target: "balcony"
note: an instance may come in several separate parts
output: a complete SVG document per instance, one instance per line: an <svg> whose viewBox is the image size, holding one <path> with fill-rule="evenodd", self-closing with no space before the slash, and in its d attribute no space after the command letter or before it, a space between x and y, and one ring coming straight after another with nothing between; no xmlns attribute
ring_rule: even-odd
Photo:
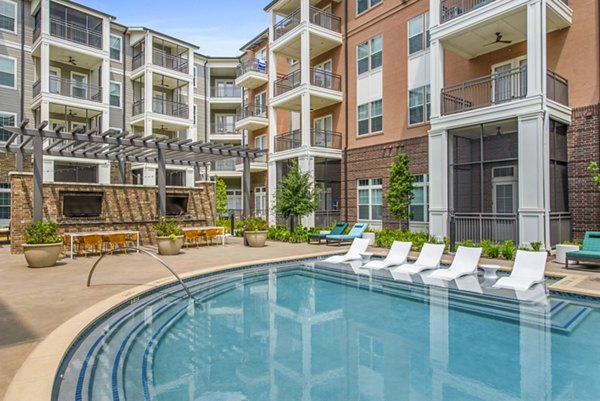
<svg viewBox="0 0 600 401"><path fill-rule="evenodd" d="M236 172L236 165L243 163L243 160L240 158L232 158L223 160L215 161L211 163L211 171L218 172Z"/></svg>
<svg viewBox="0 0 600 401"><path fill-rule="evenodd" d="M238 142L242 140L242 135L236 131L234 123L220 123L214 122L210 124L210 141L234 141Z"/></svg>
<svg viewBox="0 0 600 401"><path fill-rule="evenodd" d="M275 136L275 152L280 152L298 148L302 146L302 139L301 130L296 130Z"/></svg>
<svg viewBox="0 0 600 401"><path fill-rule="evenodd" d="M152 112L163 115L185 119L189 119L189 106L185 103L173 101L155 97L152 100ZM136 116L145 112L145 99L137 99L132 105L132 116Z"/></svg>
<svg viewBox="0 0 600 401"><path fill-rule="evenodd" d="M312 59L342 44L342 21L340 17L311 6L309 10L309 20L307 26L310 32L311 38L311 44L310 55ZM273 25L274 38L273 50L293 58L300 59L300 35L296 34L301 31L296 28L302 24L301 9L297 9Z"/></svg>
<svg viewBox="0 0 600 401"><path fill-rule="evenodd" d="M316 147L331 149L342 150L342 134L338 132L331 131L318 129L311 129L311 146Z"/></svg>
<svg viewBox="0 0 600 401"><path fill-rule="evenodd" d="M237 111L235 129L238 130L247 130L252 131L263 128L268 127L267 108L263 105L248 104Z"/></svg>
<svg viewBox="0 0 600 401"><path fill-rule="evenodd" d="M310 81L309 90L311 94L311 110L317 110L343 101L342 90L342 77L331 72L315 68L310 68ZM272 101L273 106L296 111L301 109L301 101L300 92L290 93L295 89L301 86L301 70L299 69L275 81L274 86L274 91L275 97Z"/></svg>
<svg viewBox="0 0 600 401"><path fill-rule="evenodd" d="M132 59L132 69L135 70L145 64L145 50L134 55Z"/></svg>
<svg viewBox="0 0 600 401"><path fill-rule="evenodd" d="M264 84L268 81L267 70L267 63L264 61L256 59L251 59L244 62L237 66L236 73L237 77L235 83L236 86L250 89L254 89Z"/></svg>
<svg viewBox="0 0 600 401"><path fill-rule="evenodd" d="M442 115L449 115L501 104L527 97L527 68L516 68L509 71L492 74L490 76L478 78L442 89L441 98L441 109ZM552 71L547 71L547 98L567 106L568 104L568 81Z"/></svg>
<svg viewBox="0 0 600 401"><path fill-rule="evenodd" d="M102 24L101 24L94 28L92 28L71 23L55 18L50 18L50 35L57 37L76 43L98 49L102 49Z"/></svg>
<svg viewBox="0 0 600 401"><path fill-rule="evenodd" d="M496 0L442 0L440 4L440 23L445 23L484 6L493 2ZM566 5L568 5L568 0L560 0Z"/></svg>
<svg viewBox="0 0 600 401"><path fill-rule="evenodd" d="M64 96L80 100L84 100L102 103L102 87L71 79L64 79L53 76L49 76L49 93L52 94ZM32 91L33 98L41 94L41 81L39 80L33 84Z"/></svg>
<svg viewBox="0 0 600 401"><path fill-rule="evenodd" d="M263 154L250 161L250 172L253 173L260 172L268 171L267 158L266 154ZM240 161L236 166L236 171L243 173L244 169L243 161Z"/></svg>
<svg viewBox="0 0 600 401"><path fill-rule="evenodd" d="M235 99L236 101L241 100L241 95L242 93L241 88L233 85L229 85L225 86L215 86L211 87L211 97L217 99Z"/></svg>
<svg viewBox="0 0 600 401"><path fill-rule="evenodd" d="M177 71L185 74L189 74L189 64L188 60L180 56L175 56L163 51L157 49L153 49L152 58L154 66L155 65L175 71Z"/></svg>

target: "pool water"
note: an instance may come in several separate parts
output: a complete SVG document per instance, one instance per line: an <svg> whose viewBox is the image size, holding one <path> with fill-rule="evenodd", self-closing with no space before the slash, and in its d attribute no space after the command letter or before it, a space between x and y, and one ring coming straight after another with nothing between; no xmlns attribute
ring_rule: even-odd
<svg viewBox="0 0 600 401"><path fill-rule="evenodd" d="M370 275L356 274L351 268L304 262L286 265L266 266L200 278L189 283L198 302L189 301L180 287L173 286L154 292L110 313L80 338L65 359L54 389L54 400L158 400L237 401L432 400L457 401L524 400L589 401L600 400L600 303L575 297L543 296L531 300L518 294L495 291L479 277L468 291L459 289L459 285L440 286L398 281L384 272Z"/></svg>

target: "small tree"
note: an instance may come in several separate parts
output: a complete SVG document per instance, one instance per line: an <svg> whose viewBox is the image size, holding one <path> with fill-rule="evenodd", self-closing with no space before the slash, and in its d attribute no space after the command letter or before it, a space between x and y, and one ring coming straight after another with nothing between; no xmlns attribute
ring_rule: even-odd
<svg viewBox="0 0 600 401"><path fill-rule="evenodd" d="M409 159L406 153L398 153L396 157L396 161L392 163L389 171L390 175L389 182L389 187L385 195L387 202L387 207L393 216L401 220L408 221L410 216L409 207L413 198L413 185L415 181L415 177L409 172Z"/></svg>
<svg viewBox="0 0 600 401"><path fill-rule="evenodd" d="M216 210L218 215L226 215L228 211L228 206L227 208L228 201L227 194L226 189L227 191L227 186L225 182L222 178L216 178Z"/></svg>
<svg viewBox="0 0 600 401"><path fill-rule="evenodd" d="M305 216L316 211L319 204L319 200L320 188L316 187L309 172L301 172L296 161L292 161L290 167L288 174L279 181L276 189L275 206L276 212L281 213L286 220L292 213L299 217Z"/></svg>
<svg viewBox="0 0 600 401"><path fill-rule="evenodd" d="M600 167L598 163L597 162L593 162L589 164L588 169L593 175L593 180L599 191L600 191Z"/></svg>

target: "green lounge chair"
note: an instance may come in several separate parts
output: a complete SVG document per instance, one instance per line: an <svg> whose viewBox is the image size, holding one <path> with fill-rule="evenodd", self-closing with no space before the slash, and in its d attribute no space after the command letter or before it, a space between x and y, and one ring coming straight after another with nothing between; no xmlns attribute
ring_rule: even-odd
<svg viewBox="0 0 600 401"><path fill-rule="evenodd" d="M596 264L600 264L600 232L586 232L581 251L566 252L565 267L567 270L569 267L569 260L576 261L578 264L580 261L591 262Z"/></svg>
<svg viewBox="0 0 600 401"><path fill-rule="evenodd" d="M366 230L369 224L363 223L358 223L353 226L350 232L346 235L342 235L332 234L326 236L326 242L328 246L330 242L337 242L338 245L341 245L345 241L352 241L356 238L361 238L363 234Z"/></svg>
<svg viewBox="0 0 600 401"><path fill-rule="evenodd" d="M308 239L308 243L311 244L311 240L317 240L316 244L321 244L321 240L326 240L327 235L342 235L348 226L348 223L344 222L339 222L334 226L329 234L309 234Z"/></svg>

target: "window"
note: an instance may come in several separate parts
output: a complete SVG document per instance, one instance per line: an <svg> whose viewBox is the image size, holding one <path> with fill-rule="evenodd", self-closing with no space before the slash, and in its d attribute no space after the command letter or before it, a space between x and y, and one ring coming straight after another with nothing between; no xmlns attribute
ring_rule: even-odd
<svg viewBox="0 0 600 401"><path fill-rule="evenodd" d="M357 61L358 65L357 70L359 75L382 66L382 57L383 47L382 36L379 35L371 39L358 45L357 50Z"/></svg>
<svg viewBox="0 0 600 401"><path fill-rule="evenodd" d="M120 83L111 81L110 84L110 106L115 107L121 107L121 85Z"/></svg>
<svg viewBox="0 0 600 401"><path fill-rule="evenodd" d="M518 181L516 175L516 166L504 166L500 167L492 167L492 197L494 214L511 214L516 213L517 207L517 187Z"/></svg>
<svg viewBox="0 0 600 401"><path fill-rule="evenodd" d="M88 183L98 183L98 165L94 164L93 165L87 164L81 164L62 162L54 162L54 182L65 182Z"/></svg>
<svg viewBox="0 0 600 401"><path fill-rule="evenodd" d="M255 95L255 106L256 116L265 117L266 115L266 110L267 92L265 91Z"/></svg>
<svg viewBox="0 0 600 401"><path fill-rule="evenodd" d="M16 33L16 9L17 5L15 2L6 0L0 0L0 29L5 30Z"/></svg>
<svg viewBox="0 0 600 401"><path fill-rule="evenodd" d="M229 213L239 211L243 210L242 209L242 191L240 190L228 190L226 191L227 197L227 206Z"/></svg>
<svg viewBox="0 0 600 401"><path fill-rule="evenodd" d="M3 142L8 141L12 134L9 132L3 129L2 127L7 126L15 126L16 115L11 113L0 112L0 142Z"/></svg>
<svg viewBox="0 0 600 401"><path fill-rule="evenodd" d="M267 138L266 135L263 135L255 137L254 144L255 144L255 148L260 149L265 149L267 148L266 139Z"/></svg>
<svg viewBox="0 0 600 401"><path fill-rule="evenodd" d="M266 199L266 188L264 187L256 187L255 190L255 215L258 216L265 216L267 211L266 204L267 204Z"/></svg>
<svg viewBox="0 0 600 401"><path fill-rule="evenodd" d="M382 178L375 178L373 179L362 179L358 180L358 220L377 221L382 221L382 201L383 197L382 188Z"/></svg>
<svg viewBox="0 0 600 401"><path fill-rule="evenodd" d="M429 26L429 13L427 12L408 21L408 43L409 55L429 48L430 43Z"/></svg>
<svg viewBox="0 0 600 401"><path fill-rule="evenodd" d="M113 60L121 62L121 57L122 41L121 37L113 35L110 35L110 58Z"/></svg>
<svg viewBox="0 0 600 401"><path fill-rule="evenodd" d="M16 60L12 58L5 56L0 56L0 86L7 87L12 89L16 89Z"/></svg>
<svg viewBox="0 0 600 401"><path fill-rule="evenodd" d="M428 181L428 175L417 175L415 178L415 182L413 185L413 193L412 191L413 198L410 205L410 221L413 222L424 223L428 221L428 200L429 196Z"/></svg>
<svg viewBox="0 0 600 401"><path fill-rule="evenodd" d="M10 220L10 185L7 183L0 183L0 220Z"/></svg>
<svg viewBox="0 0 600 401"><path fill-rule="evenodd" d="M88 79L87 75L80 74L73 72L71 74L71 97L83 99L87 99Z"/></svg>
<svg viewBox="0 0 600 401"><path fill-rule="evenodd" d="M409 125L419 124L430 120L430 85L426 85L421 87L409 90Z"/></svg>
<svg viewBox="0 0 600 401"><path fill-rule="evenodd" d="M383 112L382 99L364 104L358 106L358 135L365 135L371 133L381 132L383 129Z"/></svg>
<svg viewBox="0 0 600 401"><path fill-rule="evenodd" d="M382 0L357 0L357 15L360 14L382 2Z"/></svg>

